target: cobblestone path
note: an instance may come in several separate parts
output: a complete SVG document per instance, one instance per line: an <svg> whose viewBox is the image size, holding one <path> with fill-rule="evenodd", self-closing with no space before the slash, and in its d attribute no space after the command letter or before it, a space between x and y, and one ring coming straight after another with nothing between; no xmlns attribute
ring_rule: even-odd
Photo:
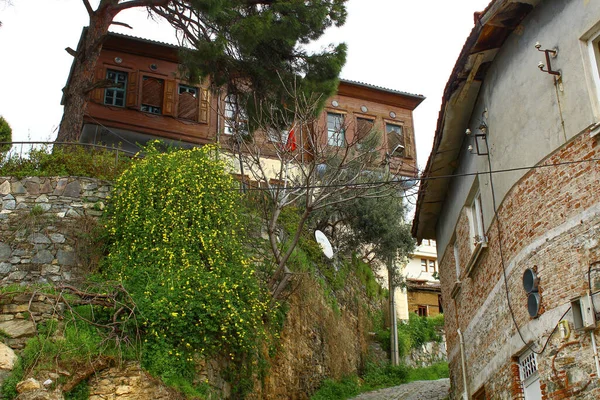
<svg viewBox="0 0 600 400"><path fill-rule="evenodd" d="M382 389L372 392L364 393L351 400L441 400L447 398L449 389L449 379L441 379L433 381L416 381L395 387Z"/></svg>

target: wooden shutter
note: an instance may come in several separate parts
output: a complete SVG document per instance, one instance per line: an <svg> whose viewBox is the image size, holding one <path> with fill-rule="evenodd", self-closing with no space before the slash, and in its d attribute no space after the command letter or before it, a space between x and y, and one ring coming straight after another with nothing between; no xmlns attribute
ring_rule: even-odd
<svg viewBox="0 0 600 400"><path fill-rule="evenodd" d="M138 103L137 99L138 97L138 75L137 71L129 72L128 77L126 92L126 107L137 107Z"/></svg>
<svg viewBox="0 0 600 400"><path fill-rule="evenodd" d="M200 88L200 96L198 118L198 122L203 123L209 123L210 95L209 88Z"/></svg>
<svg viewBox="0 0 600 400"><path fill-rule="evenodd" d="M370 119L362 118L357 118L356 121L356 140L359 142L369 135L374 126L374 121Z"/></svg>
<svg viewBox="0 0 600 400"><path fill-rule="evenodd" d="M411 128L405 126L404 128L403 126L404 135L405 147L404 156L407 158L412 158L414 157L413 148L414 150L413 143L413 133Z"/></svg>
<svg viewBox="0 0 600 400"><path fill-rule="evenodd" d="M178 95L178 118L187 119L195 121L198 120L198 114L199 110L198 106L199 102L199 93L194 96L191 92L186 91Z"/></svg>
<svg viewBox="0 0 600 400"><path fill-rule="evenodd" d="M94 102L103 104L104 93L105 89L103 88L97 88L92 91L91 100ZM95 73L94 83L97 83L105 79L106 75L106 72L104 66L100 66L96 68Z"/></svg>
<svg viewBox="0 0 600 400"><path fill-rule="evenodd" d="M167 80L164 85L163 104L163 109L162 114L166 115L175 116L175 97L176 85L175 81L171 80Z"/></svg>
<svg viewBox="0 0 600 400"><path fill-rule="evenodd" d="M396 147L398 145L402 145L406 147L404 136L405 136L403 127L401 127L401 131L400 134L394 131L393 130L388 132L387 136L388 146L388 152L389 152L393 151Z"/></svg>
<svg viewBox="0 0 600 400"><path fill-rule="evenodd" d="M143 79L142 88L142 104L151 106L161 108L163 107L164 81L160 79L145 76Z"/></svg>

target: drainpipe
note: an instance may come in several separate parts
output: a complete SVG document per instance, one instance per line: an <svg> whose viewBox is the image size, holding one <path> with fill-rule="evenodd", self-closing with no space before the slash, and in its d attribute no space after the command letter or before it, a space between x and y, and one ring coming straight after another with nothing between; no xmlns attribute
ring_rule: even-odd
<svg viewBox="0 0 600 400"><path fill-rule="evenodd" d="M457 331L459 338L460 344L461 362L463 382L463 398L464 400L468 400L469 397L468 392L465 357L464 344L463 336L461 331L460 328Z"/></svg>
<svg viewBox="0 0 600 400"><path fill-rule="evenodd" d="M590 330L591 341L593 349L595 363L597 374L597 379L600 379L600 362L595 337L594 330Z"/></svg>

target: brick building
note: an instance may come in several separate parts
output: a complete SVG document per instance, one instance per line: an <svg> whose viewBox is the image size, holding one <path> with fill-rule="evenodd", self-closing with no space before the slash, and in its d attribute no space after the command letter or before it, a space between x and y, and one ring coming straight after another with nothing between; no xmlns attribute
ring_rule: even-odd
<svg viewBox="0 0 600 400"><path fill-rule="evenodd" d="M493 0L482 13L475 13L475 26L468 37L445 89L433 147L425 170L412 231L418 240L436 239L453 398L476 399L600 399L600 366L596 345L598 332L594 311L600 310L600 296L594 295L600 288L600 147L597 142L600 136L600 2L553 0Z"/></svg>
<svg viewBox="0 0 600 400"><path fill-rule="evenodd" d="M179 61L179 50L177 46L121 34L109 33L105 39L96 69L96 82L108 81L117 84L113 87L95 89L90 95L81 138L81 142L100 143L120 146L126 150L137 152L139 144L144 144L151 140L160 139L172 145L185 147L219 142L224 149L231 145L231 138L235 126L244 113L232 113L232 98L223 90L211 90L208 80L196 85L187 82ZM420 95L416 95L357 82L341 80L336 94L326 101L325 108L318 120L320 141L325 145L339 146L356 141L358 136L373 129L381 133L381 158L387 160L396 172L404 176L416 176L416 156L414 134L413 111L425 98ZM278 158L268 150L273 148L269 142L287 139L264 134L262 139L265 145L262 154L267 158Z"/></svg>

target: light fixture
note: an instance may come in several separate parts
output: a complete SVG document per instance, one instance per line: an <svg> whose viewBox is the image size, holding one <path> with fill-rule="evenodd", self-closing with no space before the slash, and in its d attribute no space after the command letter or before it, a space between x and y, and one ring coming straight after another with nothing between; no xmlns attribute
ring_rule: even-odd
<svg viewBox="0 0 600 400"><path fill-rule="evenodd" d="M472 132L468 127L465 132L466 135L468 136L472 134Z"/></svg>
<svg viewBox="0 0 600 400"><path fill-rule="evenodd" d="M365 105L362 105L361 108L360 108L363 113L365 113L369 110L368 109Z"/></svg>
<svg viewBox="0 0 600 400"><path fill-rule="evenodd" d="M550 49L542 49L540 42L536 42L534 46L538 51L545 53L546 63L545 65L541 60L538 64L538 68L542 71L552 75L560 76L561 73L552 69L551 61L550 56L552 56L552 58L556 58L558 53L558 48ZM547 65L547 69L543 69L546 67Z"/></svg>
<svg viewBox="0 0 600 400"><path fill-rule="evenodd" d="M390 117L392 118L396 118L396 113L394 111L390 111L389 114Z"/></svg>
<svg viewBox="0 0 600 400"><path fill-rule="evenodd" d="M151 64L150 67L151 70L156 71L158 68L159 67L155 64Z"/></svg>
<svg viewBox="0 0 600 400"><path fill-rule="evenodd" d="M337 107L339 106L339 102L337 100L333 100L331 103L333 107Z"/></svg>
<svg viewBox="0 0 600 400"><path fill-rule="evenodd" d="M121 64L123 60L121 59L123 58L117 57L114 58L115 63L120 64Z"/></svg>

